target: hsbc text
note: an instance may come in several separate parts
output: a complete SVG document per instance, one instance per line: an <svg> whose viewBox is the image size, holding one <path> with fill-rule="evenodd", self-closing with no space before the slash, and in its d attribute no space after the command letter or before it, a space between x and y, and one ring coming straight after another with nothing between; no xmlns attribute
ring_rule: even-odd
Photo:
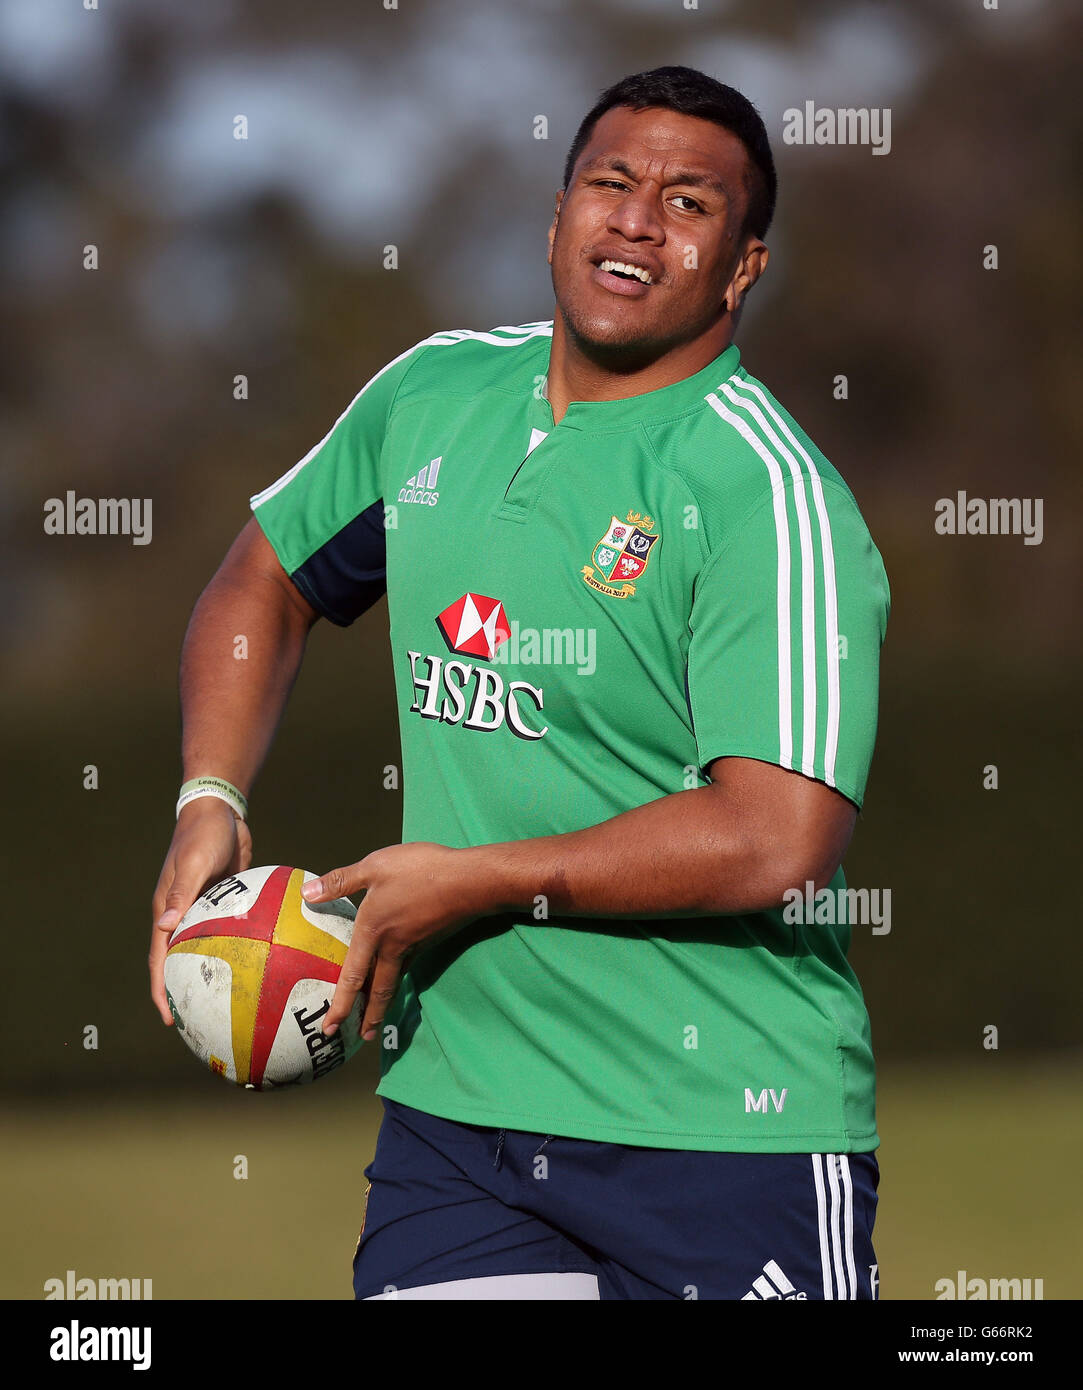
<svg viewBox="0 0 1083 1390"><path fill-rule="evenodd" d="M427 719L461 725L468 729L484 732L495 732L506 724L511 733L522 739L537 740L547 733L548 725L534 730L524 720L524 711L531 709L540 712L543 706L543 691L524 681L505 682L499 673L486 667L408 651L416 697L409 711Z"/></svg>

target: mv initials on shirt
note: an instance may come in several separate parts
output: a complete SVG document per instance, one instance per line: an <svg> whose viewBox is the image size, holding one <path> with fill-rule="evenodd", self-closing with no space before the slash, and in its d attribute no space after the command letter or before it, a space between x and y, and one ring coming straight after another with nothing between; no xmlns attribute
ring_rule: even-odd
<svg viewBox="0 0 1083 1390"><path fill-rule="evenodd" d="M360 392L324 439L283 477L251 500L255 516L297 589L329 620L345 626L387 590L404 764L404 841L428 840L455 847L571 832L705 781L709 762L726 754L762 760L824 782L861 806L875 737L879 654L890 602L884 567L848 487L804 432L729 348L702 371L672 386L623 400L571 404L558 425L544 394L553 324L436 333L389 363ZM784 921L782 909L753 915L648 920L547 917L539 908L480 920L416 956L386 1021L379 1094L446 1119L642 1146L750 1152L858 1152L877 1148L868 1012L848 960L849 926ZM785 1096L785 1105L746 1106L764 1092Z"/></svg>

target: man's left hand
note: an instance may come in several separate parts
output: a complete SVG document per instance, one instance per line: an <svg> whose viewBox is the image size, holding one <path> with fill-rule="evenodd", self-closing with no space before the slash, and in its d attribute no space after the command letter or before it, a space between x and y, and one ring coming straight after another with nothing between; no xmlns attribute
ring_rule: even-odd
<svg viewBox="0 0 1083 1390"><path fill-rule="evenodd" d="M485 902L485 875L479 871L476 850L455 849L427 841L385 847L346 867L334 869L302 885L302 895L307 902L323 902L364 890L365 895L356 917L353 935L323 1028L324 1035L332 1035L350 1013L357 995L372 976L361 1031L367 1041L376 1036L385 1012L397 990L405 959L416 947L495 909Z"/></svg>

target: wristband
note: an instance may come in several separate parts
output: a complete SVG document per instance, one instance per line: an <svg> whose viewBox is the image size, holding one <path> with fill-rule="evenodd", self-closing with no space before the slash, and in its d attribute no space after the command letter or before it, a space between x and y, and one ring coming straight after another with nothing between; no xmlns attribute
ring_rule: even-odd
<svg viewBox="0 0 1083 1390"><path fill-rule="evenodd" d="M240 791L227 781L216 777L199 777L187 781L182 785L176 807L176 813L178 817L182 808L190 802L201 797L213 796L226 802L240 820L246 821L248 812L247 800Z"/></svg>

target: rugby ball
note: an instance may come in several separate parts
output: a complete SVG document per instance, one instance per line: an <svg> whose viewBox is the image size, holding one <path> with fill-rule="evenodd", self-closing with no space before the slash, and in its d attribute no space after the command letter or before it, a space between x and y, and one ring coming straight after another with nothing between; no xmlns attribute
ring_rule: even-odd
<svg viewBox="0 0 1083 1390"><path fill-rule="evenodd" d="M172 932L164 965L167 998L178 1032L195 1056L214 1074L248 1089L267 1090L316 1081L336 1070L359 1050L364 997L360 994L351 1013L330 1038L321 1031L353 930L356 908L347 898L311 905L300 896L301 884L316 875L288 866L271 866L249 869L225 879L203 892Z"/></svg>

